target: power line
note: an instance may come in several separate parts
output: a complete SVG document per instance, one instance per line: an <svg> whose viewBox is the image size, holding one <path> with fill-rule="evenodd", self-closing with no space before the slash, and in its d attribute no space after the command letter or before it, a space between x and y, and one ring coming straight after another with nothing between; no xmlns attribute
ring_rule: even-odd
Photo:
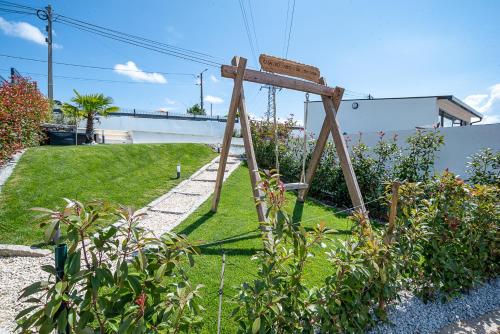
<svg viewBox="0 0 500 334"><path fill-rule="evenodd" d="M115 34L109 33L88 27L81 24L75 23L70 21L62 20L58 19L57 22L61 23L68 26L84 31L91 33L114 40L146 49L190 61L203 64L208 66L217 67L221 64L211 60L207 60L196 56L185 55L181 53L176 51L172 51L159 46L148 44Z"/></svg>
<svg viewBox="0 0 500 334"><path fill-rule="evenodd" d="M285 45L287 38L288 25L290 8L290 0L288 0L287 5L287 9L285 23L284 35L282 51L283 57L285 54L285 49L286 49Z"/></svg>
<svg viewBox="0 0 500 334"><path fill-rule="evenodd" d="M111 70L115 71L115 68L109 67L89 65L71 63L59 62L52 62L55 64L67 66L86 68L98 69L103 70ZM173 75L192 76L196 75L191 73L171 72L150 71L140 70L124 69L120 69L120 71L135 72L140 72L152 74L155 73L166 75ZM4 57L29 61L46 63L48 60L29 58L25 57L8 55L4 54L0 54L0 57Z"/></svg>
<svg viewBox="0 0 500 334"><path fill-rule="evenodd" d="M286 58L288 57L288 53L289 49L291 34L293 25L295 6L295 0L293 0L293 3L291 16L289 28L287 44L286 48L285 57Z"/></svg>
<svg viewBox="0 0 500 334"><path fill-rule="evenodd" d="M14 7L26 9L31 10L35 10L33 11L39 10L36 8L24 5L11 2L7 1L5 1L1 0L0 3L1 5L5 5Z"/></svg>
<svg viewBox="0 0 500 334"><path fill-rule="evenodd" d="M157 84L155 83L148 82L128 81L113 80L107 79L92 78L82 77L64 76L58 75L54 75L55 78L66 79L78 80L89 81L103 82L116 83L138 84ZM23 72L25 71L21 72L24 74L38 76L43 76L47 78L48 74L29 72ZM172 85L175 86L191 86L190 84L186 84L184 85ZM0 70L9 71L11 71L9 69L1 68L0 69Z"/></svg>
<svg viewBox="0 0 500 334"><path fill-rule="evenodd" d="M255 38L257 52L260 53L260 49L256 32L255 24L254 19L253 13L252 2L251 0L248 0L248 3L250 14L254 38Z"/></svg>
<svg viewBox="0 0 500 334"><path fill-rule="evenodd" d="M27 11L20 10L7 8L0 8L0 11L3 12L8 13L21 14L32 15L36 15L36 13Z"/></svg>
<svg viewBox="0 0 500 334"><path fill-rule="evenodd" d="M242 0L239 0L240 9L242 14L244 26L246 33L250 46L252 54L254 58L254 61L258 64L256 53L254 48L253 39L251 34L244 4L243 4Z"/></svg>
<svg viewBox="0 0 500 334"><path fill-rule="evenodd" d="M152 40L147 38L122 32L87 22L81 20L68 17L58 13L57 17L66 19L67 20L74 21L86 25L99 29L111 32L111 33L120 34L128 37L146 42L153 44L160 45L169 48L175 49L189 53L197 54L201 56L206 56L210 58L215 58L208 54L188 49L179 47L169 44Z"/></svg>

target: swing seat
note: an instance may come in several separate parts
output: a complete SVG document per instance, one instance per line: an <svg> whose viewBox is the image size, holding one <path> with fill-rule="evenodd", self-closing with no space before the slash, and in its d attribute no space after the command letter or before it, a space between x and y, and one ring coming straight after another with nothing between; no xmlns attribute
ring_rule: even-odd
<svg viewBox="0 0 500 334"><path fill-rule="evenodd" d="M296 182L298 183L288 183L284 184L285 190L289 191L292 190L301 190L309 188L307 183Z"/></svg>

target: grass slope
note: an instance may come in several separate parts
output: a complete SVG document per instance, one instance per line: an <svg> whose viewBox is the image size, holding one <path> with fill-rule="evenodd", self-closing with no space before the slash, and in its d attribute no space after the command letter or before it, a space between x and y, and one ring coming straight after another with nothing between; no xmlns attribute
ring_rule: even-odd
<svg viewBox="0 0 500 334"><path fill-rule="evenodd" d="M212 244L202 248L202 254L196 258L196 265L188 270L192 283L205 285L202 305L207 309L204 315L205 322L204 333L217 333L217 325L218 289L220 281L221 261L221 251L224 250L226 254L225 282L222 323L222 333L235 333L238 325L232 321L230 315L234 305L231 301L231 297L235 295L235 288L245 281L251 282L257 270L255 263L251 260L251 256L258 250L262 248L259 233L255 230L259 227L253 201L248 171L247 167L240 167L234 174L229 177L223 186L218 212L214 215L210 211L211 199L206 202L174 230L179 233L186 234L191 241L197 241ZM333 210L329 208L312 201L308 201L303 205L294 206L296 198L293 194L287 193L288 200L287 209L297 220L301 215L304 227L312 227L321 221L325 222L327 226L336 230L339 238L349 234L351 222L344 217L335 216ZM317 256L309 264L306 271L306 279L310 284L321 283L328 272L329 265L324 256Z"/></svg>
<svg viewBox="0 0 500 334"><path fill-rule="evenodd" d="M25 153L0 194L0 243L31 244L42 241L42 231L32 221L33 213L29 209L33 207L45 207L53 209L64 204L63 197L85 201L95 199L105 199L136 208L140 208L170 189L216 156L208 146L197 144L138 144L136 145L104 145L69 147L39 147L30 149ZM182 179L176 179L176 166L179 161L182 165Z"/></svg>

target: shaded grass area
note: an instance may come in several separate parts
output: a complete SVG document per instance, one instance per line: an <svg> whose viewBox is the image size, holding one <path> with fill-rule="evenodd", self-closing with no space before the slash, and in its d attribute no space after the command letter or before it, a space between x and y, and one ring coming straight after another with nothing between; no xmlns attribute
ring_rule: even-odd
<svg viewBox="0 0 500 334"><path fill-rule="evenodd" d="M210 210L211 198L200 207L180 225L174 231L186 235L189 240L202 243L201 255L196 257L196 265L188 270L191 281L195 284L201 284L205 285L202 304L206 309L204 316L205 322L204 333L217 333L218 290L220 282L222 251L226 252L226 264L224 280L224 288L222 324L222 333L236 333L237 325L230 317L234 305L230 299L236 294L235 288L245 281L249 282L253 280L257 272L257 266L250 258L257 251L262 249L260 235L257 229L259 225L254 205L249 177L248 168L243 166L237 169L227 180L223 186L218 212L214 214ZM323 220L328 227L336 230L335 236L339 238L345 237L350 234L351 221L344 217L335 215L333 209L310 200L303 204L296 204L296 196L292 193L287 193L287 212L297 220L302 220L306 229L311 228ZM318 256L312 259L305 270L305 276L308 284L320 284L329 273L329 264L322 252L318 252Z"/></svg>
<svg viewBox="0 0 500 334"><path fill-rule="evenodd" d="M45 207L53 209L66 205L62 198L69 198L84 201L96 199L104 199L136 208L140 208L172 188L214 158L215 154L208 146L199 144L137 144L133 145L104 145L67 147L52 147L48 146L29 149L22 157L0 194L0 243L29 244L42 242L43 231L32 220L34 213L28 209L34 207ZM179 161L182 166L182 178L176 179L176 166Z"/></svg>

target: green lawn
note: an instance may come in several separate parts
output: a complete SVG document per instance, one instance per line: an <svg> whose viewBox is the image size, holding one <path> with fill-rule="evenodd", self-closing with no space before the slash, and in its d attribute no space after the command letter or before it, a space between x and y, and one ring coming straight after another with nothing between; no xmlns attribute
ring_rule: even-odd
<svg viewBox="0 0 500 334"><path fill-rule="evenodd" d="M139 144L135 145L104 145L69 147L43 147L31 148L25 153L0 194L0 243L31 244L41 242L43 233L32 220L33 214L29 209L33 207L45 207L53 209L64 204L63 197L85 201L95 199L105 199L137 208L141 208L155 198L166 192L215 157L216 155L208 146L199 144ZM176 165L180 161L182 165L182 179L176 179Z"/></svg>
<svg viewBox="0 0 500 334"><path fill-rule="evenodd" d="M217 292L220 280L221 262L221 251L224 250L226 254L225 282L222 325L224 333L236 333L236 324L230 319L230 314L234 306L231 301L231 297L235 295L235 288L244 281L251 281L256 272L256 265L250 258L261 246L259 234L256 230L258 226L257 217L253 201L248 171L247 167L241 167L224 183L218 211L215 215L210 212L211 199L198 208L190 217L174 230L179 233L186 234L191 241L198 241L211 244L201 248L202 254L195 259L196 263L194 268L189 269L189 274L193 283L200 283L205 285L202 304L207 309L204 314L205 324L204 333L216 333L217 327L217 313L218 299ZM337 230L337 236L342 237L348 235L352 225L350 221L344 217L335 216L333 210L309 200L303 205L295 206L295 195L288 193L288 211L298 219L301 215L304 226L311 227L323 220L329 227ZM322 282L329 269L329 265L324 256L319 256L312 259L306 270L306 278L309 283L313 284Z"/></svg>

